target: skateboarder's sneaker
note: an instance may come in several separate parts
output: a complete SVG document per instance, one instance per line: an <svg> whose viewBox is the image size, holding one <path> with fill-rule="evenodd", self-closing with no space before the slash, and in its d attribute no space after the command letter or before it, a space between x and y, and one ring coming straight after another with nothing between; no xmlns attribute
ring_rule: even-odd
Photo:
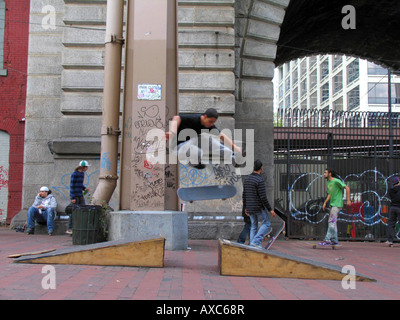
<svg viewBox="0 0 400 320"><path fill-rule="evenodd" d="M27 230L27 234L34 234L34 228L28 228Z"/></svg>
<svg viewBox="0 0 400 320"><path fill-rule="evenodd" d="M260 245L252 243L251 245L250 243L250 246L255 247L261 249L262 249L264 248Z"/></svg>
<svg viewBox="0 0 400 320"><path fill-rule="evenodd" d="M319 243L318 244L318 245L323 246L328 246L332 245L332 242L324 240L325 241L323 241Z"/></svg>
<svg viewBox="0 0 400 320"><path fill-rule="evenodd" d="M331 246L339 246L341 245L337 242L331 242Z"/></svg>

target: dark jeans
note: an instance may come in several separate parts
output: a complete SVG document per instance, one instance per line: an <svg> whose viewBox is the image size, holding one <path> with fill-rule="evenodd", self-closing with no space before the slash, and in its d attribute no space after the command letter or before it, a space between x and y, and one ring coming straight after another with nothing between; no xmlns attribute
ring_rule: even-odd
<svg viewBox="0 0 400 320"><path fill-rule="evenodd" d="M76 197L75 200L76 200L75 204L72 205L83 205L87 204L85 203L85 199L82 195L82 197ZM71 213L68 226L68 229L72 229L73 226L72 215L73 217L72 213Z"/></svg>
<svg viewBox="0 0 400 320"><path fill-rule="evenodd" d="M239 236L238 241L238 243L244 244L246 240L250 235L251 222L249 217L248 216L246 220L246 217L244 220L245 224L241 233Z"/></svg>
<svg viewBox="0 0 400 320"><path fill-rule="evenodd" d="M388 241L391 242L396 238L395 231L395 226L398 221L400 224L400 207L390 207L389 213L388 228Z"/></svg>

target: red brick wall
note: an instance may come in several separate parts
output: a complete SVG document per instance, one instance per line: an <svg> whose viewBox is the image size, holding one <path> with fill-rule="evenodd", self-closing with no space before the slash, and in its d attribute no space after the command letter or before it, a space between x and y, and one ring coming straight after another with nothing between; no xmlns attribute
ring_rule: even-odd
<svg viewBox="0 0 400 320"><path fill-rule="evenodd" d="M5 26L4 43L4 69L7 69L7 76L0 76L0 130L5 131L10 135L9 180L9 191L7 223L10 223L12 218L21 210L22 198L23 172L24 134L24 123L26 98L27 71L29 28L29 22L30 0L6 0Z"/></svg>

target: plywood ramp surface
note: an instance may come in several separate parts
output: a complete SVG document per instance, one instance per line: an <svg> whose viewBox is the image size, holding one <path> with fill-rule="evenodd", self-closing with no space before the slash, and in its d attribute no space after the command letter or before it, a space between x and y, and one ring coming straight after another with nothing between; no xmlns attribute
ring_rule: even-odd
<svg viewBox="0 0 400 320"><path fill-rule="evenodd" d="M334 280L341 280L347 275L342 273L340 267L326 264L281 253L268 251L232 242L224 239L219 239L219 270L221 275L242 276L267 277L284 278L311 279ZM376 280L360 275L356 275L356 281L374 281Z"/></svg>
<svg viewBox="0 0 400 320"><path fill-rule="evenodd" d="M122 240L106 242L88 245L77 246L56 250L48 253L33 255L26 255L14 260L15 262L22 263L57 264L88 265L115 266L150 267L164 267L164 252L165 238L152 239L137 241Z"/></svg>

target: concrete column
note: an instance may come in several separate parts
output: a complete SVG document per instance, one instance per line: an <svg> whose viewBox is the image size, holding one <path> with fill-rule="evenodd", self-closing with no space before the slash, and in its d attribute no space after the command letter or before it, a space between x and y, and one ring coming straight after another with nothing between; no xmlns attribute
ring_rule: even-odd
<svg viewBox="0 0 400 320"><path fill-rule="evenodd" d="M138 211L149 210L161 211L166 210L176 210L177 206L176 189L176 165L172 165L160 163L151 163L146 155L156 150L165 151L165 140L149 139L148 134L151 130L158 129L163 133L167 128L167 120L176 114L177 106L177 21L176 17L177 5L176 0L134 0L129 2L128 9L127 43L126 56L126 72L122 153L121 178L121 209ZM156 151L155 157L160 156Z"/></svg>

